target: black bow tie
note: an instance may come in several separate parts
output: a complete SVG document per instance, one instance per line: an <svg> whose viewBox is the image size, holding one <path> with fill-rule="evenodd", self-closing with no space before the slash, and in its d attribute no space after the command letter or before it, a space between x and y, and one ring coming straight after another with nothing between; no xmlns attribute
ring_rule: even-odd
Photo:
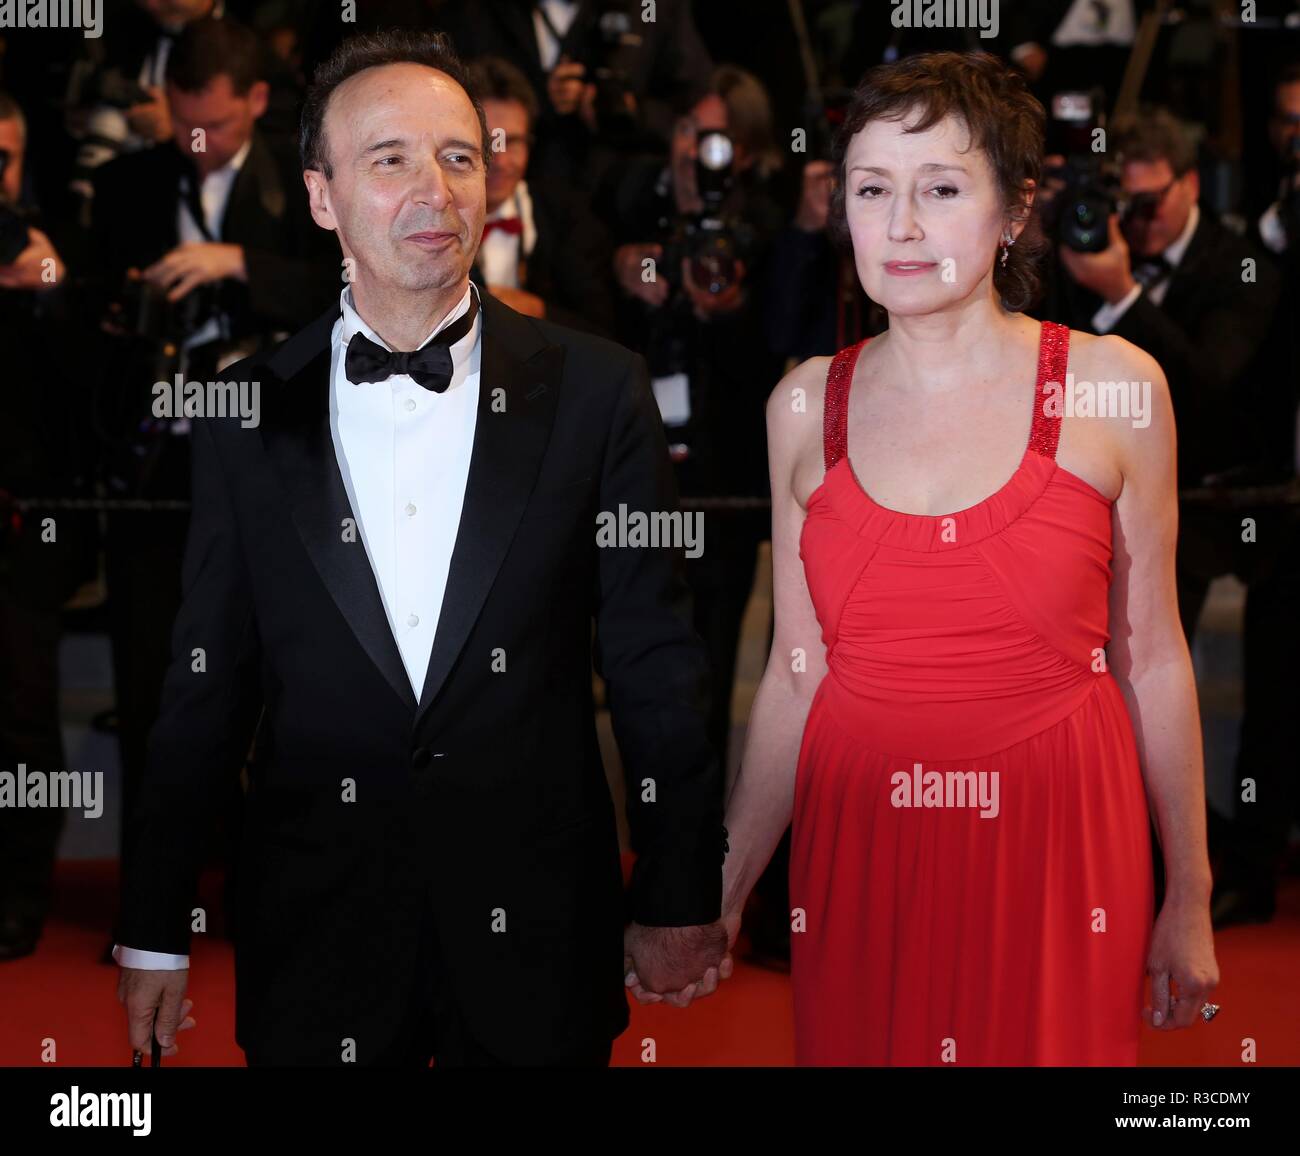
<svg viewBox="0 0 1300 1156"><path fill-rule="evenodd" d="M418 350L411 352L390 351L372 341L359 331L353 335L348 344L345 361L345 370L348 380L356 384L379 382L395 375L407 374L425 389L441 393L448 388L455 368L449 348L468 333L478 310L477 295L471 290L469 307L465 315L444 329Z"/></svg>
<svg viewBox="0 0 1300 1156"><path fill-rule="evenodd" d="M1133 277L1146 288L1151 288L1168 278L1172 274L1173 266L1163 254L1159 254L1149 257L1142 258L1133 266Z"/></svg>

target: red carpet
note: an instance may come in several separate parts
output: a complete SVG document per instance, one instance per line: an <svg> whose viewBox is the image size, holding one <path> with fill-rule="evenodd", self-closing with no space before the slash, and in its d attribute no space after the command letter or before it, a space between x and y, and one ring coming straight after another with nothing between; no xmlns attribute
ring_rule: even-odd
<svg viewBox="0 0 1300 1156"><path fill-rule="evenodd" d="M58 1063L68 1066L129 1066L122 1012L115 999L117 969L97 962L106 942L116 883L116 861L72 861L58 864L56 909L34 956L0 965L0 1066L41 1065L44 1039L53 1039ZM1141 1060L1145 1065L1240 1065L1243 1037L1255 1040L1259 1065L1300 1065L1300 880L1285 881L1279 914L1272 924L1228 930L1216 938L1222 981L1214 999L1224 1007L1214 1023L1174 1034L1144 1030ZM743 964L715 995L685 1010L632 1004L632 1026L614 1044L613 1063L622 1066L642 1064L643 1041L652 1038L659 1066L791 1064L793 1049L788 977ZM230 944L216 933L196 938L189 994L198 1026L180 1036L180 1053L168 1061L171 1065L241 1065L244 1057L234 1041L233 955ZM210 911L220 910L218 876L204 877L202 895Z"/></svg>

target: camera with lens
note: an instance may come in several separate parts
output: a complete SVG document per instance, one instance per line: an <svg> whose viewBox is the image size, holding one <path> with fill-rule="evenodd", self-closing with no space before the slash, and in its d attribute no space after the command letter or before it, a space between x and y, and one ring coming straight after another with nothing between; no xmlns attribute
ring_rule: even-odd
<svg viewBox="0 0 1300 1156"><path fill-rule="evenodd" d="M631 77L625 66L625 55L640 48L643 39L638 29L638 22L625 5L610 3L604 6L596 22L586 56L581 62L584 66L584 80L595 87L594 109L597 133L608 142L615 145L632 141L637 136L637 121L628 106L627 95L633 91Z"/></svg>
<svg viewBox="0 0 1300 1156"><path fill-rule="evenodd" d="M713 294L720 294L738 280L737 261L743 260L752 242L752 228L742 220L723 209L734 183L734 145L729 135L719 130L708 130L699 135L695 168L697 189L704 207L698 216L679 217L674 223L669 241L664 247L666 267L671 275L680 269L683 259L689 262L691 276L696 285Z"/></svg>
<svg viewBox="0 0 1300 1156"><path fill-rule="evenodd" d="M1097 133L1105 128L1102 90L1095 89L1090 92L1064 92L1053 95L1051 103L1051 119L1048 130L1048 152L1063 156L1063 165L1046 168L1044 177L1061 179L1064 184L1042 211L1043 230L1051 239L1079 252L1101 252L1109 245L1109 216L1120 208L1122 200L1119 165L1092 147Z"/></svg>
<svg viewBox="0 0 1300 1156"><path fill-rule="evenodd" d="M29 242L28 214L19 206L11 201L0 190L0 266L12 264L28 246ZM0 149L0 189L3 189L3 179L11 159L10 150Z"/></svg>

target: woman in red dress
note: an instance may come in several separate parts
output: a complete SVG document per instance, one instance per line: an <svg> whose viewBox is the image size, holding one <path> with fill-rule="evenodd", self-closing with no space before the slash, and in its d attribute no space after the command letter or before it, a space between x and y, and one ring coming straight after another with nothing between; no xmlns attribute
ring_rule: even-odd
<svg viewBox="0 0 1300 1156"><path fill-rule="evenodd" d="M792 969L799 1064L1133 1065L1141 1020L1163 1030L1191 1025L1218 979L1211 934L1200 733L1193 675L1175 604L1175 437L1167 383L1157 362L1127 342L1027 318L1038 238L1030 208L1041 168L1043 111L1015 74L986 54L931 54L874 69L858 89L837 143L833 223L850 241L863 290L890 313L887 333L791 371L767 402L773 505L775 638L728 803L724 914L733 940L745 898L791 818ZM1155 914L1148 817L1155 818L1168 886ZM1100 397L1096 413L1081 403L1093 382L1130 384Z"/></svg>

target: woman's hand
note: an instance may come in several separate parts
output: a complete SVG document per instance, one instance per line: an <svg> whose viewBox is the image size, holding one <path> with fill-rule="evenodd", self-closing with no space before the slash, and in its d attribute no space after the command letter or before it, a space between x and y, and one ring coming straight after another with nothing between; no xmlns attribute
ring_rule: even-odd
<svg viewBox="0 0 1300 1156"><path fill-rule="evenodd" d="M1199 1016L1200 1010L1219 982L1219 972L1215 956L1208 902L1166 899L1156 920L1148 962L1148 972L1151 978L1151 1005L1143 1010L1144 1021L1160 1030L1174 1030L1191 1026Z"/></svg>

